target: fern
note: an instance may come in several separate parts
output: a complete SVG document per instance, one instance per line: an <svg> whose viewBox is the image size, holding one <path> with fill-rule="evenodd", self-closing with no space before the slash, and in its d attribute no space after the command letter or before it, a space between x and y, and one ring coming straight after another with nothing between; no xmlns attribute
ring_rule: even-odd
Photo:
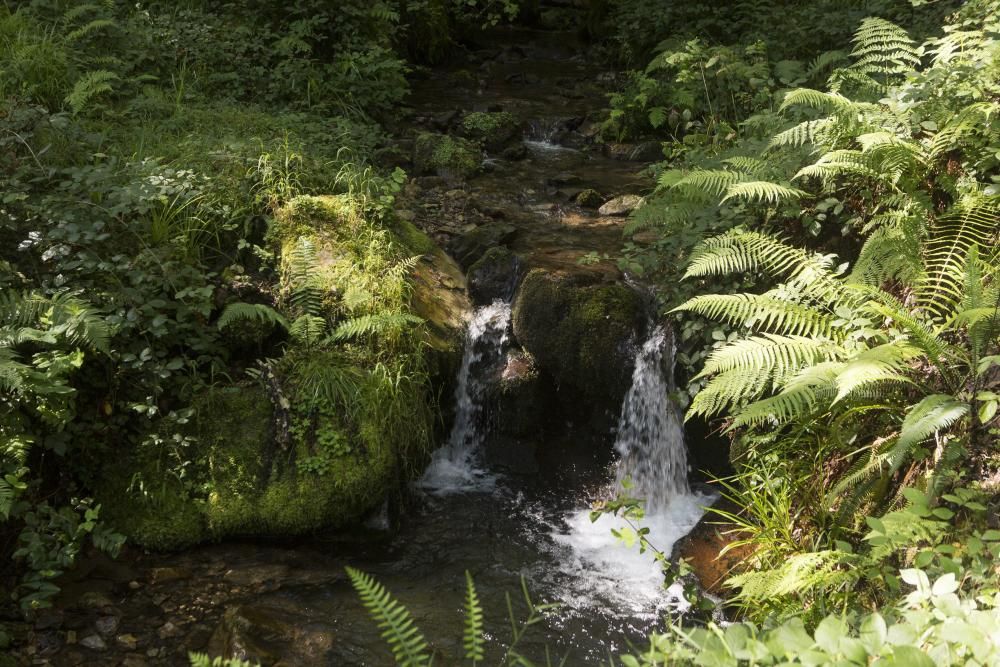
<svg viewBox="0 0 1000 667"><path fill-rule="evenodd" d="M112 92L112 82L119 80L119 76L113 72L106 70L95 70L85 74L76 81L71 92L66 96L65 100L75 114L82 112L93 99L103 94Z"/></svg>
<svg viewBox="0 0 1000 667"><path fill-rule="evenodd" d="M407 609L394 599L384 586L369 575L351 567L347 567L346 571L364 606L382 632L382 637L388 644L397 663L403 667L422 667L431 663L427 642L415 624Z"/></svg>
<svg viewBox="0 0 1000 667"><path fill-rule="evenodd" d="M329 337L331 341L341 341L356 338L388 334L401 330L408 325L416 325L424 323L422 319L410 314L401 314L383 313L356 317L339 324Z"/></svg>
<svg viewBox="0 0 1000 667"><path fill-rule="evenodd" d="M289 322L276 310L264 304L250 304L242 302L227 304L217 322L217 327L221 330L239 322L248 322L279 326L287 331L290 327Z"/></svg>
<svg viewBox="0 0 1000 667"><path fill-rule="evenodd" d="M770 295L736 294L732 295L705 295L692 298L677 308L700 314L708 318L750 328L756 331L776 331L784 334L828 338L834 336L833 319L829 314L818 311L808 306L780 299Z"/></svg>
<svg viewBox="0 0 1000 667"><path fill-rule="evenodd" d="M734 183L727 188L720 204L732 199L743 199L749 201L775 204L776 205L786 201L797 199L807 195L805 191L766 181L747 181Z"/></svg>
<svg viewBox="0 0 1000 667"><path fill-rule="evenodd" d="M466 571L465 620L463 632L463 646L465 650L465 658L471 661L473 665L485 659L485 651L483 609L479 597L475 588L473 579L470 573Z"/></svg>

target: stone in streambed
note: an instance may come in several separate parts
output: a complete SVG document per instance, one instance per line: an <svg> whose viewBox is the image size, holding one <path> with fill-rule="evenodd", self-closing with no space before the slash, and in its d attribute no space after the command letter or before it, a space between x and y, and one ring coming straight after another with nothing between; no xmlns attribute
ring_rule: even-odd
<svg viewBox="0 0 1000 667"><path fill-rule="evenodd" d="M601 205L598 211L601 216L625 216L642 206L645 201L643 197L632 194L627 194L615 198Z"/></svg>
<svg viewBox="0 0 1000 667"><path fill-rule="evenodd" d="M518 230L513 224L498 222L493 222L480 225L456 238L451 243L448 249L450 253L461 266L467 269L482 257L491 248L506 244L514 238Z"/></svg>
<svg viewBox="0 0 1000 667"><path fill-rule="evenodd" d="M534 358L540 370L553 378L564 401L582 411L593 409L616 412L630 383L635 346L645 321L644 309L639 295L624 285L617 283L600 283L590 276L557 274L537 269L526 276L518 290L513 309L513 326L516 339Z"/></svg>
<svg viewBox="0 0 1000 667"><path fill-rule="evenodd" d="M462 120L460 128L462 136L477 142L487 150L493 152L502 150L516 140L520 139L522 134L519 122L510 112L473 112L466 115Z"/></svg>
<svg viewBox="0 0 1000 667"><path fill-rule="evenodd" d="M481 149L474 143L464 138L432 133L420 133L414 143L413 163L416 174L427 175L434 175L451 178L467 178L479 170L482 163Z"/></svg>
<svg viewBox="0 0 1000 667"><path fill-rule="evenodd" d="M485 254L470 267L467 274L469 294L475 306L486 305L498 299L508 301L512 298L517 284L522 274L523 265L520 258L505 246L496 246L487 250Z"/></svg>
<svg viewBox="0 0 1000 667"><path fill-rule="evenodd" d="M597 191L593 189L586 189L576 195L575 199L575 203L580 206L586 208L596 209L600 208L604 201L604 197Z"/></svg>

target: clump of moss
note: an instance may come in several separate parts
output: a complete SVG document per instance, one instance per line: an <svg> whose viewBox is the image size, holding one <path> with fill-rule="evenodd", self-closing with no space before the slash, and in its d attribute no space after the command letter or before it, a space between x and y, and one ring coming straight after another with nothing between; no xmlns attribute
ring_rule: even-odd
<svg viewBox="0 0 1000 667"><path fill-rule="evenodd" d="M466 137L478 142L488 150L492 151L501 150L520 136L520 127L516 118L510 112L473 112L468 114L462 119L461 126L462 134Z"/></svg>
<svg viewBox="0 0 1000 667"><path fill-rule="evenodd" d="M640 296L622 284L595 284L537 269L529 273L522 282L514 305L513 322L515 336L525 350L531 353L541 368L552 376L560 387L595 404L615 409L627 389L631 374L633 350L644 321L643 307Z"/></svg>
<svg viewBox="0 0 1000 667"><path fill-rule="evenodd" d="M422 133L417 136L414 147L413 163L416 171L422 174L433 174L463 178L470 176L479 170L482 161L480 148L473 142L457 137L431 133Z"/></svg>

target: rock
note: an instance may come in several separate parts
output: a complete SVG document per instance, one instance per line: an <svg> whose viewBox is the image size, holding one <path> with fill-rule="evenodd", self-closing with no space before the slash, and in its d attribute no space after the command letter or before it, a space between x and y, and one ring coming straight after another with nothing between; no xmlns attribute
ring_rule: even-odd
<svg viewBox="0 0 1000 667"><path fill-rule="evenodd" d="M519 257L504 246L495 246L485 251L487 252L468 269L468 288L471 299L475 305L486 305L497 299L511 300L522 273L522 263Z"/></svg>
<svg viewBox="0 0 1000 667"><path fill-rule="evenodd" d="M106 650L107 646L104 640L99 635L93 634L84 638L80 641L80 645L95 651L101 651Z"/></svg>
<svg viewBox="0 0 1000 667"><path fill-rule="evenodd" d="M570 185L579 184L583 179L578 175L566 172L563 172L547 178L547 184L557 186Z"/></svg>
<svg viewBox="0 0 1000 667"><path fill-rule="evenodd" d="M625 216L644 204L644 198L640 196L632 194L627 194L615 198L606 202L599 208L598 213L603 216Z"/></svg>
<svg viewBox="0 0 1000 667"><path fill-rule="evenodd" d="M507 243L515 237L517 229L514 225L500 222L491 222L477 227L453 240L449 247L450 253L463 268L468 268L486 253L490 248Z"/></svg>
<svg viewBox="0 0 1000 667"><path fill-rule="evenodd" d="M192 575L189 569L181 567L158 567L150 569L150 579L153 584L160 584L190 579Z"/></svg>
<svg viewBox="0 0 1000 667"><path fill-rule="evenodd" d="M603 152L605 156L616 160L650 162L660 161L664 159L663 149L661 144L657 142L647 142L638 144L608 143L603 145Z"/></svg>
<svg viewBox="0 0 1000 667"><path fill-rule="evenodd" d="M450 178L467 178L480 169L482 162L481 151L476 144L463 138L431 133L422 133L415 139L413 161L416 173L435 175Z"/></svg>
<svg viewBox="0 0 1000 667"><path fill-rule="evenodd" d="M138 645L138 638L131 634L121 634L116 637L116 643L123 648L130 650L135 650Z"/></svg>
<svg viewBox="0 0 1000 667"><path fill-rule="evenodd" d="M179 635L181 631L173 622L168 621L159 628L157 632L159 638L163 640L175 637Z"/></svg>
<svg viewBox="0 0 1000 667"><path fill-rule="evenodd" d="M34 621L34 626L36 630L42 631L60 627L63 623L64 619L64 615L62 611L55 609L43 609L36 613Z"/></svg>
<svg viewBox="0 0 1000 667"><path fill-rule="evenodd" d="M560 391L561 399L580 414L602 409L615 414L630 383L635 346L645 322L643 304L638 294L622 284L601 284L588 277L556 274L537 269L530 272L521 283L514 303L513 326L516 339L535 359L540 370L552 377Z"/></svg>
<svg viewBox="0 0 1000 667"><path fill-rule="evenodd" d="M671 560L686 559L703 589L714 595L723 595L727 592L723 584L734 568L746 559L752 556L752 547L745 546L722 553L726 546L740 537L738 526L721 521L719 516L712 513L706 513L691 532L679 540L673 547ZM719 497L712 506L728 511L738 513L741 509L723 497Z"/></svg>
<svg viewBox="0 0 1000 667"><path fill-rule="evenodd" d="M97 619L95 626L99 634L106 636L113 634L117 629L119 625L119 618L115 616L104 616Z"/></svg>
<svg viewBox="0 0 1000 667"><path fill-rule="evenodd" d="M108 596L98 591L87 591L77 600L77 606L87 609L96 609L111 608L114 604Z"/></svg>
<svg viewBox="0 0 1000 667"><path fill-rule="evenodd" d="M274 580L279 580L287 576L289 572L288 566L281 564L260 564L227 571L223 576L224 581L243 587L259 586Z"/></svg>
<svg viewBox="0 0 1000 667"><path fill-rule="evenodd" d="M499 375L496 390L497 413L505 416L496 426L501 434L517 438L538 435L544 428L545 421L550 412L548 403L551 392L542 379L534 358L528 353L521 350L511 350L507 354Z"/></svg>
<svg viewBox="0 0 1000 667"><path fill-rule="evenodd" d="M430 118L431 125L438 131L445 132L454 124L459 114L458 110L451 110L433 114Z"/></svg>
<svg viewBox="0 0 1000 667"><path fill-rule="evenodd" d="M516 140L520 139L522 133L517 119L508 112L473 112L464 117L461 124L461 132L463 136L477 142L488 151L493 152L500 151Z"/></svg>
<svg viewBox="0 0 1000 667"><path fill-rule="evenodd" d="M600 208L604 201L604 199L600 193L593 189L586 189L579 193L575 199L575 203L580 206L586 208L596 209Z"/></svg>
<svg viewBox="0 0 1000 667"><path fill-rule="evenodd" d="M336 635L334 627L317 620L314 609L298 607L294 600L263 598L250 603L228 608L207 645L207 651L213 655L242 655L252 663L271 664L278 663L289 665L345 664L338 661L332 662L328 657Z"/></svg>
<svg viewBox="0 0 1000 667"><path fill-rule="evenodd" d="M511 161L517 161L526 159L529 153L526 145L522 142L509 146L502 151L501 156L503 159Z"/></svg>
<svg viewBox="0 0 1000 667"><path fill-rule="evenodd" d="M185 428L195 444L188 450L194 475L211 482L211 494L191 494L150 452L138 451L118 458L102 475L96 495L108 510L108 522L128 534L132 542L154 550L176 550L201 542L226 538L290 538L358 522L400 485L399 469L413 444L413 414L402 410L392 420L378 413L343 421L341 406L327 399L305 398L301 375L337 362L340 353L331 349L307 349L290 344L264 383L217 384L194 395L191 404L194 414ZM326 293L323 303L331 319L339 315L344 286L350 286L367 249L372 233L379 235L381 248L390 240L399 246L398 256L424 256L410 281L410 312L455 333L436 347L428 345L415 349L431 374L450 378L461 357L461 318L467 305L461 271L434 243L407 221L391 221L391 227L370 219L347 196L297 197L275 214L268 238L277 256L290 259L307 239L315 250L308 271L317 289ZM132 474L138 471L157 491L156 503L136 503L129 492ZM428 380L401 386L400 402L423 402L434 389ZM358 298L375 299L383 287L374 274ZM323 451L322 470L309 469L300 464L314 458ZM444 314L419 310L418 302L455 310ZM402 369L402 357L388 357L389 370ZM452 271L451 287L436 277ZM339 443L334 452L318 446L322 442ZM288 261L279 267L287 284ZM445 305L436 302L439 295L453 298ZM175 602L164 600L163 609L176 609ZM429 416L426 431L434 429Z"/></svg>
<svg viewBox="0 0 1000 667"><path fill-rule="evenodd" d="M147 658L140 654L134 653L130 653L125 656L121 665L121 667L145 667L149 664Z"/></svg>

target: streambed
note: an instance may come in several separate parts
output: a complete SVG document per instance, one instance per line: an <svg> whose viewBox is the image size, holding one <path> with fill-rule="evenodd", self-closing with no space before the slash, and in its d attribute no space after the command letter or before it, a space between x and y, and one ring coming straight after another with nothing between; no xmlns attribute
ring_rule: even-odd
<svg viewBox="0 0 1000 667"><path fill-rule="evenodd" d="M42 617L35 648L39 656L57 665L108 664L139 665L185 665L188 650L243 655L270 665L392 665L389 653L346 578L343 568L349 564L375 576L408 608L438 654L437 665L458 663L466 570L473 575L485 609L490 658L499 658L510 637L505 595L511 594L515 619L525 618L521 580L536 602L559 605L518 646L519 651L544 663L546 650L569 665L600 664L638 642L680 604L673 592L662 589L662 577L653 558L615 543L609 517L592 524L588 515L592 501L607 497L623 475L637 476L642 495L657 496L648 521L656 546L665 551L695 525L709 499L688 489L683 437L675 409L664 397L671 384L672 354L668 343L651 323L647 341L632 341L638 368L627 396L615 455L613 433L598 434L592 446L581 447L576 431L533 436L518 444L517 452L533 452L533 465L509 465L511 457L484 456L491 429L506 415L484 412L479 363L464 364L456 385L456 427L428 472L415 486L411 505L390 531L388 516L375 516L361 534L319 536L307 542L276 545L226 543L170 556L134 556L117 563L98 561L86 565L62 597L76 602ZM462 108L511 110L524 124L526 153L516 160L487 158L486 172L462 184L427 177L407 201L414 221L445 244L483 221L500 219L517 230L507 242L531 268L599 275L601 281L621 282L623 277L611 261L580 265L583 255L617 252L624 218L604 215L573 202L577 193L593 187L606 199L647 189L641 163L613 159L587 144L595 110L604 104L600 68L587 61L569 35L507 33L503 48L484 47L469 67L437 71L414 84L414 117L432 118ZM467 354L498 356L509 333L509 305L491 328L471 326Z"/></svg>

